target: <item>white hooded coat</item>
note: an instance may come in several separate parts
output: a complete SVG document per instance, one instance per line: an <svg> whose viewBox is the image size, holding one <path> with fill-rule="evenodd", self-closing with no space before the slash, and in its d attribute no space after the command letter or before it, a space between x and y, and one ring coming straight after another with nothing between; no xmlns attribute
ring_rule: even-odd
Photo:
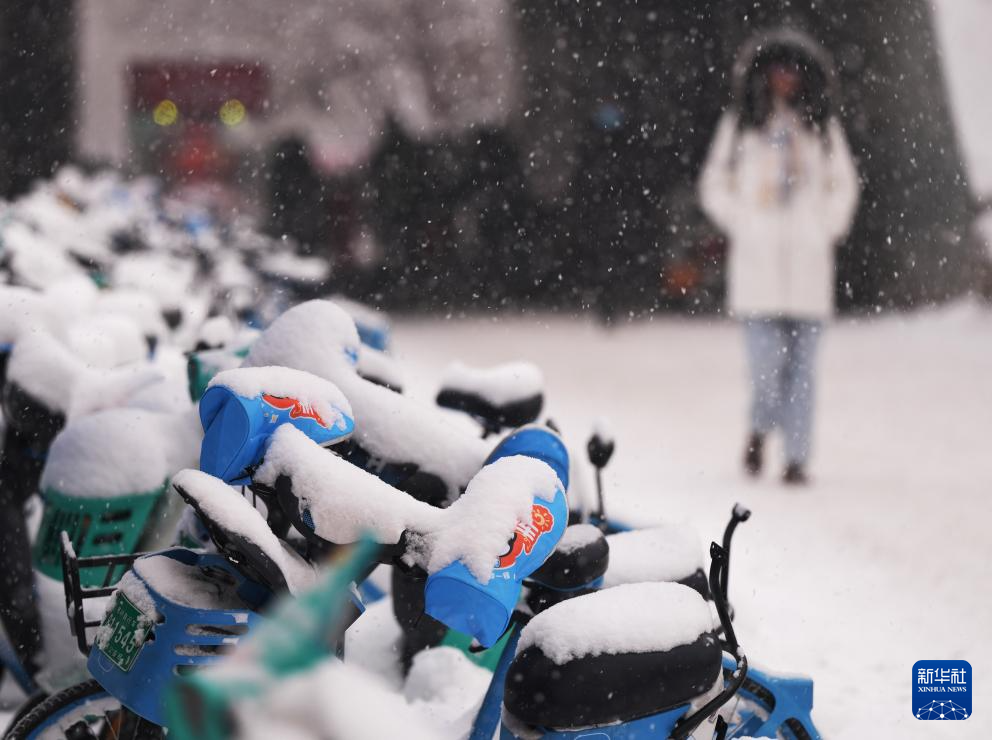
<svg viewBox="0 0 992 740"><path fill-rule="evenodd" d="M830 116L823 131L804 126L787 111L778 111L760 128L739 128L736 112L727 113L720 122L700 178L700 199L704 211L729 239L728 274L728 308L732 314L742 317L770 316L822 320L833 313L836 244L850 229L859 196L857 171L839 120ZM791 129L789 170L784 164L785 147L774 139L773 129L785 126ZM789 171L787 198L780 195L785 171Z"/></svg>

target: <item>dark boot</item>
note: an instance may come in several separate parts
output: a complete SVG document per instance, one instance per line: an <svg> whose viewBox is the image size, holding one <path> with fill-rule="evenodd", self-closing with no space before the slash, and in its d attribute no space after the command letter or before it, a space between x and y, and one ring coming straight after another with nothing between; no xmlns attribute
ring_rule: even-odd
<svg viewBox="0 0 992 740"><path fill-rule="evenodd" d="M808 478L801 464L797 463L789 463L786 468L783 477L783 482L788 485L806 485L808 482Z"/></svg>
<svg viewBox="0 0 992 740"><path fill-rule="evenodd" d="M744 460L744 466L747 473L752 476L757 476L761 472L763 465L763 447L764 435L754 432L748 439Z"/></svg>

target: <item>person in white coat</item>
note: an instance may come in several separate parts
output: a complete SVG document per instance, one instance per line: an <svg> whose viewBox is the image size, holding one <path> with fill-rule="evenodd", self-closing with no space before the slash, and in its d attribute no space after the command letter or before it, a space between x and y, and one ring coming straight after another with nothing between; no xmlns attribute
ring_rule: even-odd
<svg viewBox="0 0 992 740"><path fill-rule="evenodd" d="M845 236L853 219L859 195L858 174L840 122L835 114L836 80L829 56L819 45L798 31L782 30L757 37L743 47L735 66L735 101L720 121L700 178L700 199L704 211L729 239L727 310L743 322L752 384L751 427L745 454L745 469L754 476L762 470L765 437L776 428L783 432L786 461L784 480L789 483L806 483L813 421L814 364L817 344L824 324L833 311L836 244Z"/></svg>

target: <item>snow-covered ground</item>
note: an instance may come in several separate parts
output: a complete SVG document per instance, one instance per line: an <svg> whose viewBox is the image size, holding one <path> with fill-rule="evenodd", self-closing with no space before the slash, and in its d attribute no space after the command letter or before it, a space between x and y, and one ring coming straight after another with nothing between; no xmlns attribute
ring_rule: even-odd
<svg viewBox="0 0 992 740"><path fill-rule="evenodd" d="M412 377L434 379L453 357L475 365L518 359L534 360L545 374L551 414L569 436L581 440L597 416L608 416L618 439L617 453L606 475L612 512L644 523L660 517L690 520L706 539L718 538L734 501L742 501L755 512L736 541L731 589L738 616L738 634L753 662L779 671L810 673L816 681L816 720L827 739L977 737L987 734L980 717L992 710L988 689L992 664L989 518L992 513L992 310L961 303L938 311L859 322L843 321L830 328L822 346L816 450L811 487L790 489L778 483L779 463L773 448L768 473L759 481L745 479L739 467L746 427L746 387L741 334L735 324L667 319L607 331L594 324L558 318L403 321L395 328L396 346ZM910 711L911 669L917 659L967 659L975 670L975 719L948 729L915 720Z"/></svg>

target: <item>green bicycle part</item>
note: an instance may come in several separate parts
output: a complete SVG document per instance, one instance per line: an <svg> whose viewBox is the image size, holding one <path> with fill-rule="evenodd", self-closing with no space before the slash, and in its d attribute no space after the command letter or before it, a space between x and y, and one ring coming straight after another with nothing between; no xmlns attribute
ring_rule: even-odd
<svg viewBox="0 0 992 740"><path fill-rule="evenodd" d="M248 346L234 350L226 349L217 349L203 350L191 353L187 360L187 375L190 397L195 402L199 400L205 392L212 378L221 371L238 367L249 352Z"/></svg>
<svg viewBox="0 0 992 740"><path fill-rule="evenodd" d="M43 490L44 512L33 550L33 562L38 571L51 578L61 581L61 531L67 532L79 557L133 553L145 529L151 514L167 489L167 480L161 487L147 492L104 498L76 497L51 489ZM79 573L82 586L102 586L105 582L106 572L103 568L98 571L84 569ZM112 575L109 585L115 583L123 575L124 567L119 567Z"/></svg>
<svg viewBox="0 0 992 740"><path fill-rule="evenodd" d="M439 644L445 646L456 648L465 654L467 658L477 665L491 672L495 672L496 667L505 648L511 637L512 629L508 629L495 644L485 650L470 650L473 641L472 637L456 630L449 629Z"/></svg>

